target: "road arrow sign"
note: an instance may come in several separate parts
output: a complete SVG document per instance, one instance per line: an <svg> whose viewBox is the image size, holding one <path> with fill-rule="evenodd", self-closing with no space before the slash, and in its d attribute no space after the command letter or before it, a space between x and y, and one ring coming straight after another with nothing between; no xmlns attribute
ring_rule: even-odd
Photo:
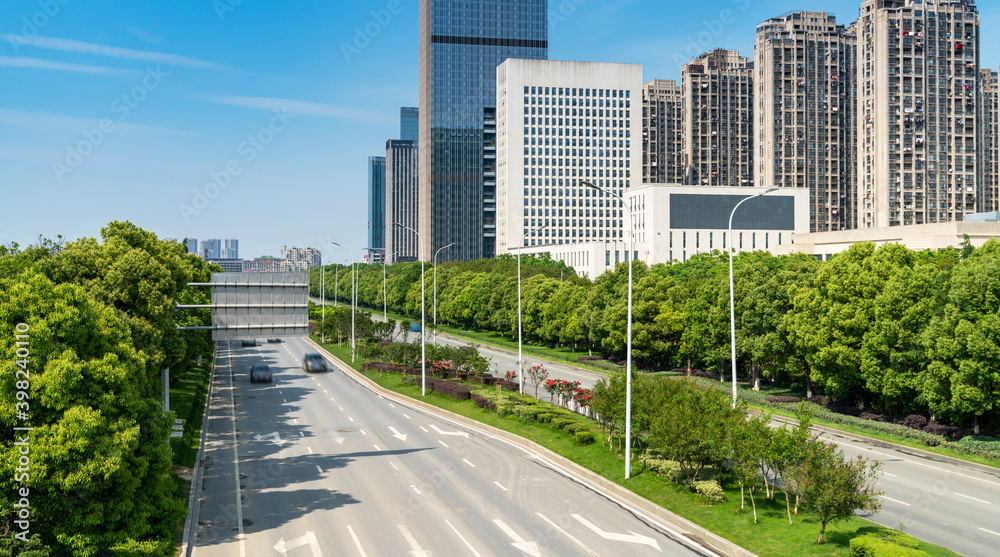
<svg viewBox="0 0 1000 557"><path fill-rule="evenodd" d="M435 425L432 424L430 427L440 434L445 435L462 436L468 438L469 435L468 432L460 431L448 432L450 431L444 431Z"/></svg>
<svg viewBox="0 0 1000 557"><path fill-rule="evenodd" d="M274 432L264 435L258 434L253 438L259 441L266 439L271 438L273 442L280 446L285 442L280 437L279 432Z"/></svg>
<svg viewBox="0 0 1000 557"><path fill-rule="evenodd" d="M341 445L343 445L344 441L344 438L339 436L336 436L332 438L335 442Z"/></svg>
<svg viewBox="0 0 1000 557"><path fill-rule="evenodd" d="M401 440L401 441L405 442L407 438L407 436L408 435L399 433L394 427L390 426L389 427L389 428L392 432L394 437Z"/></svg>
<svg viewBox="0 0 1000 557"><path fill-rule="evenodd" d="M656 540L630 531L630 535L605 532L578 514L572 514L571 516L588 528L599 535L603 538L609 540L648 545L662 552Z"/></svg>
<svg viewBox="0 0 1000 557"><path fill-rule="evenodd" d="M409 554L414 557L431 557L431 552L422 549L416 540L405 525L398 525L397 527L412 549Z"/></svg>
<svg viewBox="0 0 1000 557"><path fill-rule="evenodd" d="M290 540L286 542L283 537L272 547L281 554L287 557L288 550L305 545L309 545L312 551L313 557L322 557L322 552L320 548L316 537L313 531L307 531L304 536Z"/></svg>
<svg viewBox="0 0 1000 557"><path fill-rule="evenodd" d="M518 549L535 557L542 557L535 542L527 542L518 534L501 520L499 519L495 519L492 521L514 541L511 545Z"/></svg>

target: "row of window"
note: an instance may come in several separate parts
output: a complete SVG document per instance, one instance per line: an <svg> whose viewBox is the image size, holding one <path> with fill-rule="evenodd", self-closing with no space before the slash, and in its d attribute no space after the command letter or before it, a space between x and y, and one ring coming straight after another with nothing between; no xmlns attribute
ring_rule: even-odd
<svg viewBox="0 0 1000 557"><path fill-rule="evenodd" d="M630 94L630 90L624 89L605 89L558 87L524 86L524 94L528 95L530 89L530 94L534 95L538 94L543 95L567 95L577 97L592 97L625 98L629 98Z"/></svg>

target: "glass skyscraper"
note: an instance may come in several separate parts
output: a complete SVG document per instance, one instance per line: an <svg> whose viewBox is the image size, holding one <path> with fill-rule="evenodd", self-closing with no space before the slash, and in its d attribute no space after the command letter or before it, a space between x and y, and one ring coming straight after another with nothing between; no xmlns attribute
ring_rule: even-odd
<svg viewBox="0 0 1000 557"><path fill-rule="evenodd" d="M382 156L369 156L368 161L368 203L369 213L368 244L369 254L374 253L370 250L380 250L385 248L385 235L386 225L385 221L386 195L386 158ZM378 251L378 257L381 257L382 252Z"/></svg>
<svg viewBox="0 0 1000 557"><path fill-rule="evenodd" d="M401 107L400 112L400 139L416 141L419 139L419 109L415 107Z"/></svg>
<svg viewBox="0 0 1000 557"><path fill-rule="evenodd" d="M420 50L419 227L424 243L421 259L429 260L437 249L454 242L454 247L441 253L439 260L470 260L494 256L495 236L495 167L495 135L484 133L484 122L495 127L496 85L496 67L508 58L547 59L547 0L422 0L420 7Z"/></svg>

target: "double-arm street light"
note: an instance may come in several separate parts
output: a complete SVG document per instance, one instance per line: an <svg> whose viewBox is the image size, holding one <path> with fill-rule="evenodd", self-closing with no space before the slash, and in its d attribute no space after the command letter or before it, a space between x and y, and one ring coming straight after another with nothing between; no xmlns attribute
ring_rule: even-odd
<svg viewBox="0 0 1000 557"><path fill-rule="evenodd" d="M438 255L442 250L446 249L455 245L455 242L438 249L435 253L433 260L434 274L433 301L433 312L434 334L434 340L436 343L436 332L437 328L436 315L436 285L437 287L436 274L437 267L436 260Z"/></svg>
<svg viewBox="0 0 1000 557"><path fill-rule="evenodd" d="M355 361L356 354L355 341L355 325L356 303L356 271L353 251L348 247L332 241L331 244L340 247L347 249L351 253L352 275L352 320L351 341L352 363Z"/></svg>
<svg viewBox="0 0 1000 557"><path fill-rule="evenodd" d="M749 196L743 199L734 206L729 219L729 249L727 249L729 256L730 310L731 308L731 352L732 374L732 388L733 408L735 408L737 403L737 371L736 354L735 331L734 293L733 268L733 252L736 246L732 230L733 217L737 209L744 203L749 200L777 190L779 188L768 188L755 195Z"/></svg>
<svg viewBox="0 0 1000 557"><path fill-rule="evenodd" d="M326 304L325 287L325 268L323 267L322 252L320 252L321 286L322 310L321 334L322 341L325 345L325 308Z"/></svg>
<svg viewBox="0 0 1000 557"><path fill-rule="evenodd" d="M521 248L526 238L534 232L539 232L550 225L545 225L536 229L527 231L519 242L517 248L517 271L518 285L517 289L518 297L518 362L519 392L522 397L524 394L524 365L522 353L522 321L521 298L521 269L520 265L521 255Z"/></svg>
<svg viewBox="0 0 1000 557"><path fill-rule="evenodd" d="M633 237L633 217L631 209L621 196L613 191L602 188L586 181L581 181L580 183L595 190L601 191L617 198L621 203L628 215L628 227L627 231L629 236L627 257L628 261L628 292L627 309L626 372L626 429L625 434L626 438L625 459L625 479L630 478L631 466L630 454L631 436L631 390L632 330L632 262L634 258Z"/></svg>
<svg viewBox="0 0 1000 557"><path fill-rule="evenodd" d="M422 386L422 396L426 396L426 375L425 330L425 297L424 262L421 258L421 364ZM420 234L415 228L409 227L395 221L393 225L412 232L417 235L420 248L420 254L423 254L423 247L422 238Z"/></svg>
<svg viewBox="0 0 1000 557"><path fill-rule="evenodd" d="M382 262L383 270L383 291L384 313L384 321L388 323L387 316L387 300L386 277L386 248L369 248L369 251L379 251L383 252Z"/></svg>

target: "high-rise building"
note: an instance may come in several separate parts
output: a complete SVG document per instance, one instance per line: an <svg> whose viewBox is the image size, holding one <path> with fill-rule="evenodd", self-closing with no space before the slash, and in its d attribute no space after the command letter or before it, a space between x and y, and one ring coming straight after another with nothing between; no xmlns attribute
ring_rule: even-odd
<svg viewBox="0 0 1000 557"><path fill-rule="evenodd" d="M417 141L419 137L419 109L415 107L401 107L400 112L400 139Z"/></svg>
<svg viewBox="0 0 1000 557"><path fill-rule="evenodd" d="M220 259L238 259L238 239L225 239L220 250Z"/></svg>
<svg viewBox="0 0 1000 557"><path fill-rule="evenodd" d="M204 259L220 259L221 255L222 243L220 239L206 239L201 241L201 254Z"/></svg>
<svg viewBox="0 0 1000 557"><path fill-rule="evenodd" d="M195 238L191 238L189 237L185 239L185 246L188 253L194 254L198 254L198 240Z"/></svg>
<svg viewBox="0 0 1000 557"><path fill-rule="evenodd" d="M524 246L621 240L625 224L620 200L582 185L580 181L587 181L623 196L629 188L640 184L642 155L639 130L641 123L642 65L628 64L516 59L505 60L497 70L497 253L511 253L522 241Z"/></svg>
<svg viewBox="0 0 1000 557"><path fill-rule="evenodd" d="M321 266L321 253L318 249L309 247L303 248L292 247L284 251L285 263L285 270L290 271L298 271Z"/></svg>
<svg viewBox="0 0 1000 557"><path fill-rule="evenodd" d="M389 264L405 261L415 261L419 256L419 246L418 237L410 231L393 225L399 223L419 231L419 221L418 214L419 202L418 149L416 140L387 140L386 151L385 260Z"/></svg>
<svg viewBox="0 0 1000 557"><path fill-rule="evenodd" d="M674 80L655 79L644 84L642 90L643 97L642 128L642 183L672 183L679 184L683 182L686 164L683 158L683 118L681 87L675 84Z"/></svg>
<svg viewBox="0 0 1000 557"><path fill-rule="evenodd" d="M857 22L858 50L858 211L860 227L883 227L964 220L964 215L977 212L977 201L986 198L979 183L976 146L978 122L979 16L974 0L927 1L915 0L863 0Z"/></svg>
<svg viewBox="0 0 1000 557"><path fill-rule="evenodd" d="M712 186L752 186L754 181L753 138L753 61L732 50L715 49L689 61L681 68L684 118L684 158L689 164L694 184Z"/></svg>
<svg viewBox="0 0 1000 557"><path fill-rule="evenodd" d="M856 36L842 24L838 25L834 15L824 12L797 11L770 19L757 26L754 66L754 108L755 185L762 187L804 188L810 191L810 232L855 228L857 121L854 80L856 75Z"/></svg>
<svg viewBox="0 0 1000 557"><path fill-rule="evenodd" d="M496 108L496 69L506 58L547 59L548 0L520 0L515 2L492 0L424 0L420 2L419 153L420 196L419 229L424 241L421 259L430 260L435 250L454 242L456 246L441 253L442 260L469 260L493 256L485 239L489 230L484 223L485 206L497 202L484 191L485 161L484 123L488 108Z"/></svg>
<svg viewBox="0 0 1000 557"><path fill-rule="evenodd" d="M367 251L370 260L376 256L380 258L385 247L386 221L386 158L382 156L369 156L368 161L368 226Z"/></svg>
<svg viewBox="0 0 1000 557"><path fill-rule="evenodd" d="M980 159L978 182L982 191L982 197L980 207L980 212L991 212L1000 211L1000 111L998 111L998 95L1000 91L998 84L998 71L984 68L979 72L980 80L978 87L980 121L977 127Z"/></svg>

